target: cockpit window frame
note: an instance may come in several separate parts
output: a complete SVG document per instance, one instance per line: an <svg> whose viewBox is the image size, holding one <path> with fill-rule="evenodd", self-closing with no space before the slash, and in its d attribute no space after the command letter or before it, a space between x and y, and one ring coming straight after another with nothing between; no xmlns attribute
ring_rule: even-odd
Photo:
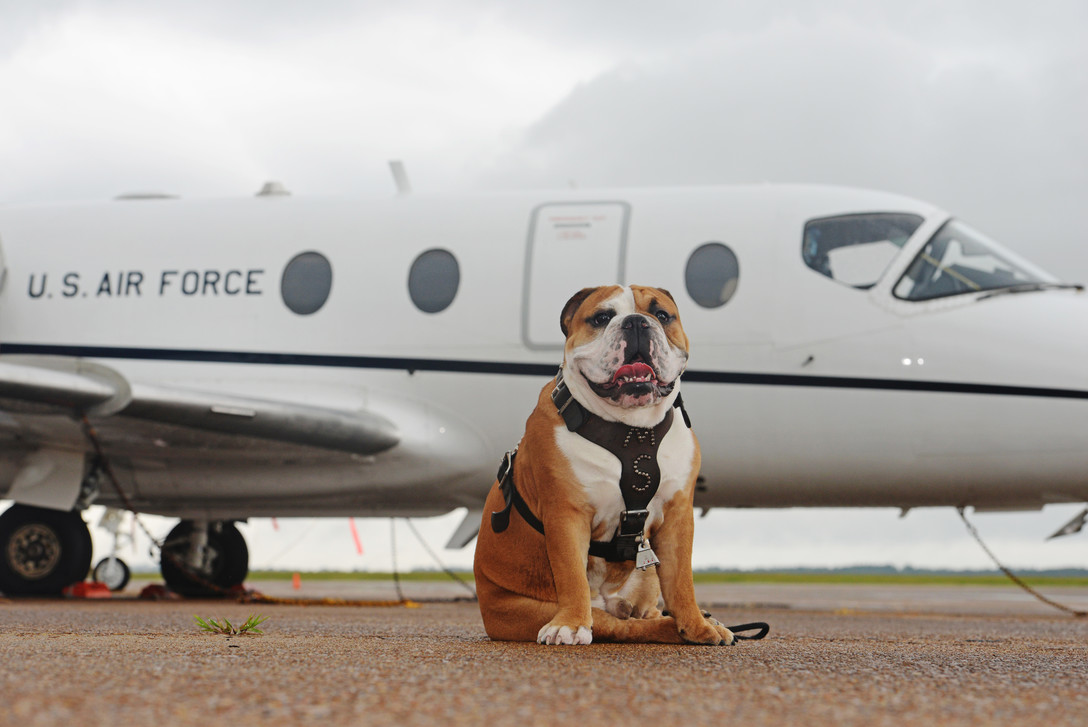
<svg viewBox="0 0 1088 727"><path fill-rule="evenodd" d="M802 232L801 258L807 268L845 287L863 291L870 290L887 276L916 232L925 225L925 216L912 211L901 211L881 210L827 215L806 220ZM873 278L863 283L855 283L834 275L828 259L831 252L866 245L876 245L885 242L897 248L885 261L879 274L866 276ZM897 227L905 236L895 237L874 235L872 240L865 239L866 235L858 235L858 241L817 247L817 238L823 231L820 226L852 223L886 225L889 231Z"/></svg>

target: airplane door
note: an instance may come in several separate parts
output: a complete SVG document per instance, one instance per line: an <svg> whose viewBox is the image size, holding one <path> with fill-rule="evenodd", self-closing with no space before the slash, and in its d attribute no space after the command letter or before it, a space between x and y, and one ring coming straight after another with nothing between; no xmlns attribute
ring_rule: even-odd
<svg viewBox="0 0 1088 727"><path fill-rule="evenodd" d="M532 214L526 259L523 311L523 339L530 348L561 347L564 342L559 321L564 304L575 293L583 287L624 283L626 238L630 208L625 202L591 202L587 203L548 203L536 208Z"/></svg>
<svg viewBox="0 0 1088 727"><path fill-rule="evenodd" d="M0 244L0 293L4 291L7 275L7 271L6 264L3 252L3 246ZM2 238L0 238L0 243L2 242Z"/></svg>

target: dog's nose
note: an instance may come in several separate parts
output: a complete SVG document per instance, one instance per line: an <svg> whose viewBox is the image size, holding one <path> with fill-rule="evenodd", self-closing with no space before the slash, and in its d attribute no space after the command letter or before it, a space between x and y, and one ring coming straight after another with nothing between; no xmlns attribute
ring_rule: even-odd
<svg viewBox="0 0 1088 727"><path fill-rule="evenodd" d="M651 332L648 319L642 315L634 314L626 317L621 321L621 328L626 345L624 363L629 363L639 360L649 363L652 359L651 352Z"/></svg>

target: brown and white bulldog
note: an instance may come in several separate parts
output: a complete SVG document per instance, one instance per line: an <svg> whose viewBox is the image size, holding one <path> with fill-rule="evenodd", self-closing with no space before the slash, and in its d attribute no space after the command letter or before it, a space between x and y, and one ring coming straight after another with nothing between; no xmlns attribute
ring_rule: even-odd
<svg viewBox="0 0 1088 727"><path fill-rule="evenodd" d="M588 644L594 641L732 644L734 634L697 608L692 579L693 492L700 465L699 444L680 411L673 414L690 347L671 294L661 288L607 286L581 290L568 301L560 317L567 344L560 376L543 388L514 458L511 477L496 481L489 493L475 553L474 573L484 626L491 639L561 644ZM616 439L608 450L582 428L585 420ZM624 538L627 546L619 556L590 556L591 545L617 550ZM657 490L644 486L655 466L647 452L656 452ZM629 504L643 489L651 499L636 510ZM626 448L653 446L633 458ZM636 556L640 564L660 562L655 568L636 569ZM660 594L668 617L657 609ZM592 607L597 595L605 608Z"/></svg>

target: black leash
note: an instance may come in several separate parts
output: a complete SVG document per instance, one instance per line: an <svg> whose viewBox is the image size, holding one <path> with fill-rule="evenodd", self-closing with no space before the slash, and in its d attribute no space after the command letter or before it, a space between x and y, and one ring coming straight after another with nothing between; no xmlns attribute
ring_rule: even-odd
<svg viewBox="0 0 1088 727"><path fill-rule="evenodd" d="M760 640L767 636L770 630L769 624L765 622L753 622L734 626L727 626L726 628L731 631L736 639L741 640ZM751 635L743 635L743 632L752 631L758 630L758 633Z"/></svg>
<svg viewBox="0 0 1088 727"><path fill-rule="evenodd" d="M708 611L703 610L701 613L704 618L712 620L715 624L720 625L732 632L736 640L760 640L767 636L770 630L769 624L765 622L754 622L733 626L725 626L712 617ZM742 635L748 631L758 631L758 633L751 635ZM669 611L665 610L661 614L666 617L671 615Z"/></svg>

